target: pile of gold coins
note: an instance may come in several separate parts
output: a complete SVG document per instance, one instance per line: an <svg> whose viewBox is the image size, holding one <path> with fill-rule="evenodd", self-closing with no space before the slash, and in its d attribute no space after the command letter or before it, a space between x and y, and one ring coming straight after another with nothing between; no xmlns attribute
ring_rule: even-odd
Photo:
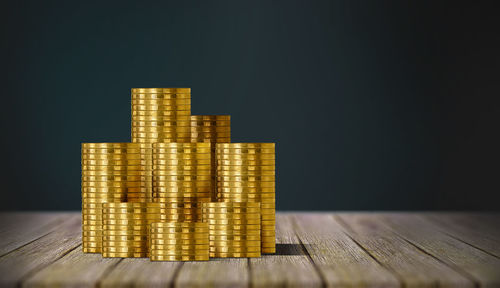
<svg viewBox="0 0 500 288"><path fill-rule="evenodd" d="M231 143L230 115L191 115L191 88L132 88L132 143L82 143L82 245L84 253L102 253L103 257L150 257L152 261L205 261L212 257L260 257L261 253L275 253L275 143Z"/></svg>
<svg viewBox="0 0 500 288"><path fill-rule="evenodd" d="M218 201L227 202L261 202L262 248L262 253L275 253L276 249L275 244L275 147L274 143L218 143L216 147L217 169L217 197Z"/></svg>
<svg viewBox="0 0 500 288"><path fill-rule="evenodd" d="M150 259L153 261L205 261L209 260L209 231L207 223L165 222L151 223L150 234Z"/></svg>
<svg viewBox="0 0 500 288"><path fill-rule="evenodd" d="M224 258L229 257L261 257L261 214L260 203L246 202L213 202L211 203L203 203L203 221L209 224L210 250L210 257Z"/></svg>

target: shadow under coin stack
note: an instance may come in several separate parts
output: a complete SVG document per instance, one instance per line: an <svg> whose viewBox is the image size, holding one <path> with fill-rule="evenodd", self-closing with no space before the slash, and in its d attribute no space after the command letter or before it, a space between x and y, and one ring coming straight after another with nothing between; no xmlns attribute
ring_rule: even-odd
<svg viewBox="0 0 500 288"><path fill-rule="evenodd" d="M172 206L167 210L171 213L167 216L169 221L190 222L201 221L201 203L210 201L213 188L213 180L211 172L211 143L153 143L153 202L166 203Z"/></svg>
<svg viewBox="0 0 500 288"><path fill-rule="evenodd" d="M152 223L150 230L150 259L153 261L209 261L209 231L207 223L186 223L162 222L160 223Z"/></svg>
<svg viewBox="0 0 500 288"><path fill-rule="evenodd" d="M231 142L230 137L231 132L230 115L191 115L191 142L199 142L212 143L211 152L212 163L213 191L211 198L212 201L216 201L216 178L215 180L216 170L215 145L217 143L227 143Z"/></svg>
<svg viewBox="0 0 500 288"><path fill-rule="evenodd" d="M90 253L101 253L102 249L102 203L126 201L127 192L141 189L140 164L141 155L136 144L130 143L82 143L81 150L82 180L82 244L83 252Z"/></svg>
<svg viewBox="0 0 500 288"><path fill-rule="evenodd" d="M146 143L165 142L191 142L191 129L190 125L191 105L191 92L190 88L132 88L132 142Z"/></svg>
<svg viewBox="0 0 500 288"><path fill-rule="evenodd" d="M217 198L219 202L261 202L261 229L262 253L276 253L275 226L275 143L221 143L216 145L217 173Z"/></svg>
<svg viewBox="0 0 500 288"><path fill-rule="evenodd" d="M154 222L165 221L160 204L156 203L105 203L103 206L103 239L102 237L103 246L102 253L103 257L134 257L136 258L149 256L148 237L148 233L149 225Z"/></svg>
<svg viewBox="0 0 500 288"><path fill-rule="evenodd" d="M203 203L203 222L208 223L210 243L210 257L216 257L220 258L231 257L261 257L261 227L260 220L261 214L260 203L256 202L213 202L211 203Z"/></svg>

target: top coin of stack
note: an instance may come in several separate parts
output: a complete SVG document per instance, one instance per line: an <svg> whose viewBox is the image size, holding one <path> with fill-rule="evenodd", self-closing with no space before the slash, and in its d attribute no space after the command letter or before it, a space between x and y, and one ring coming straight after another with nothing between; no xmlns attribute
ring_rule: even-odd
<svg viewBox="0 0 500 288"><path fill-rule="evenodd" d="M190 125L191 105L191 92L190 88L132 88L132 142L148 143L161 142L191 142L191 129Z"/></svg>
<svg viewBox="0 0 500 288"><path fill-rule="evenodd" d="M158 222L160 223L152 223L150 229L150 257L152 261L205 261L209 260L209 233L207 223Z"/></svg>
<svg viewBox="0 0 500 288"><path fill-rule="evenodd" d="M127 193L139 193L144 189L141 176L142 170L142 163L140 150L138 144L130 143L82 143L81 153L82 175L82 241L83 251L89 253L97 253L101 252L102 242L101 243L102 229L102 203L113 202L122 202L127 200Z"/></svg>
<svg viewBox="0 0 500 288"><path fill-rule="evenodd" d="M275 243L275 143L217 143L216 148L217 170L217 195L218 201L225 202L261 202L262 249L262 253L276 253Z"/></svg>
<svg viewBox="0 0 500 288"><path fill-rule="evenodd" d="M207 222L209 226L210 242L210 257L261 257L261 213L260 203L246 202L212 202L210 203L203 203L203 222Z"/></svg>

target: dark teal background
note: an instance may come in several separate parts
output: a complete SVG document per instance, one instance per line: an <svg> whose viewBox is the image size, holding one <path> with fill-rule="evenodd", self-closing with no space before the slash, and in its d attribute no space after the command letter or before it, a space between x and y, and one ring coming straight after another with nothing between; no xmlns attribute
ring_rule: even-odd
<svg viewBox="0 0 500 288"><path fill-rule="evenodd" d="M500 146L500 56L498 10L487 2L433 1L253 1L3 1L1 5L1 110L2 192L1 209L75 210L80 208L80 142L130 142L130 87L192 87L192 114L232 114L233 140L241 142L277 142L277 207L281 210L357 210L498 209Z"/></svg>

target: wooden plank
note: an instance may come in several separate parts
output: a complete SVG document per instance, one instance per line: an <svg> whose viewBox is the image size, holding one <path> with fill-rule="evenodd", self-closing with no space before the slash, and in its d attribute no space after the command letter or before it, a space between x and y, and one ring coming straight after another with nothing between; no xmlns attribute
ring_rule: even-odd
<svg viewBox="0 0 500 288"><path fill-rule="evenodd" d="M473 287L474 283L438 260L424 253L412 245L402 239L391 231L378 219L374 219L372 213L354 213L344 214L337 214L335 217L344 228L346 233L348 234L381 264L399 276L398 278L403 282L404 287L449 287Z"/></svg>
<svg viewBox="0 0 500 288"><path fill-rule="evenodd" d="M500 259L493 256L471 246L448 235L440 231L431 225L417 214L403 213L394 213L390 214L382 214L372 215L379 221L385 221L391 229L411 243L416 246L457 270L473 278L479 285L491 287L496 287L500 286Z"/></svg>
<svg viewBox="0 0 500 288"><path fill-rule="evenodd" d="M21 284L25 287L96 287L101 277L121 260L120 258L104 258L99 254L84 254L80 246L55 262L35 273Z"/></svg>
<svg viewBox="0 0 500 288"><path fill-rule="evenodd" d="M0 258L0 283L0 287L11 287L16 286L20 283L22 279L52 263L66 254L71 250L80 245L81 241L81 216L76 214L69 217L69 219L55 228L54 231Z"/></svg>
<svg viewBox="0 0 500 288"><path fill-rule="evenodd" d="M244 258L229 258L223 259L217 257L206 262L184 262L175 281L175 287L248 287L249 285L248 259Z"/></svg>
<svg viewBox="0 0 500 288"><path fill-rule="evenodd" d="M51 232L58 225L65 221L69 217L70 213L57 213L35 212L10 212L8 213L0 213L0 257L34 240Z"/></svg>
<svg viewBox="0 0 500 288"><path fill-rule="evenodd" d="M178 262L152 262L146 258L130 258L128 259L124 259L107 275L100 281L99 287L171 287L177 270L182 265Z"/></svg>
<svg viewBox="0 0 500 288"><path fill-rule="evenodd" d="M314 265L308 256L307 253L294 232L292 219L292 214L277 213L276 237L277 241L277 251L276 255L267 255L260 258L250 258L250 281L253 287L319 287L323 286L321 278Z"/></svg>
<svg viewBox="0 0 500 288"><path fill-rule="evenodd" d="M294 218L296 225L295 230L297 235L306 248L307 251L319 270L327 286L334 287L399 287L399 281L394 275L378 263L344 233L342 227L333 219L332 214L320 213L314 214L310 213L304 214L297 213Z"/></svg>
<svg viewBox="0 0 500 288"><path fill-rule="evenodd" d="M435 224L437 228L443 232L469 244L485 251L500 258L500 215L486 215L475 213L427 213L420 216L434 224Z"/></svg>

